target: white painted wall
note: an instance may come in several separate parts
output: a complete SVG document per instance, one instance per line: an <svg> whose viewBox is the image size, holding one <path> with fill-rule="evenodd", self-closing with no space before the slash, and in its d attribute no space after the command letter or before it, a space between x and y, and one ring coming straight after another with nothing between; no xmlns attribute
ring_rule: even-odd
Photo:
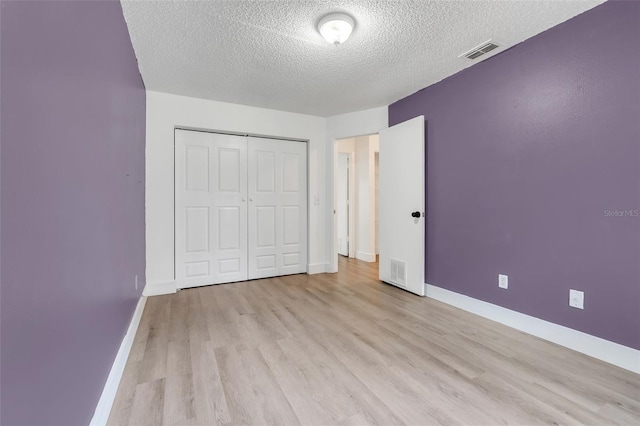
<svg viewBox="0 0 640 426"><path fill-rule="evenodd" d="M326 142L327 176L327 199L332 201L327 207L327 229L336 230L336 217L333 213L336 207L335 186L334 178L336 174L337 152L335 148L336 140L357 136L378 133L381 129L388 128L388 108L387 106L330 117L326 119ZM329 262L326 272L337 272L338 268L337 257L337 241L336 232L328 232L331 240L327 242L327 258Z"/></svg>
<svg viewBox="0 0 640 426"><path fill-rule="evenodd" d="M379 140L379 136L378 134L374 134L370 136L370 142L372 150L373 153L378 152L379 154L379 145L380 147Z"/></svg>
<svg viewBox="0 0 640 426"><path fill-rule="evenodd" d="M357 189L356 219L357 227L356 258L361 260L370 262L375 261L375 232L371 233L374 222L374 218L372 214L373 207L372 186L373 182L372 169L372 153L369 136L360 136L355 138L356 155L355 162Z"/></svg>
<svg viewBox="0 0 640 426"><path fill-rule="evenodd" d="M374 135L354 137L355 145L355 161L357 188L356 207L357 238L356 243L357 245L356 258L373 263L376 259L376 243L377 239L376 220L376 173L375 164L376 152L379 152L379 135Z"/></svg>
<svg viewBox="0 0 640 426"><path fill-rule="evenodd" d="M156 294L160 288L163 293L175 291L174 272L174 127L183 127L308 140L309 209L309 273L325 272L328 256L326 237L331 233L323 232L327 225L327 213L334 203L326 203L327 170L333 171L333 160L328 168L326 162L327 122L325 118L174 95L151 91L147 91L146 162L146 265L147 286L144 294ZM329 174L332 182L333 174Z"/></svg>

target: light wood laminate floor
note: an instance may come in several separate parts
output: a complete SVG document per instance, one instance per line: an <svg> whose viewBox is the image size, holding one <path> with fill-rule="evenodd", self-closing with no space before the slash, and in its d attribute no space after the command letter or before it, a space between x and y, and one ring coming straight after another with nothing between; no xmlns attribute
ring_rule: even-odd
<svg viewBox="0 0 640 426"><path fill-rule="evenodd" d="M108 425L265 425L402 425L459 424L474 425L507 424L640 424L640 376L430 299L416 296L377 281L377 265L340 257L339 274L299 275L198 288L148 299L111 414Z"/></svg>

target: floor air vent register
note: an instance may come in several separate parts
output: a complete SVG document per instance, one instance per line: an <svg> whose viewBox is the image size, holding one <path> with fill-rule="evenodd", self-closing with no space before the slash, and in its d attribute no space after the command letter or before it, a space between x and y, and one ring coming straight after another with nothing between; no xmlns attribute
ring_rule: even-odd
<svg viewBox="0 0 640 426"><path fill-rule="evenodd" d="M390 259L390 271L389 280L393 283L397 285L402 287L406 287L406 262L400 260L394 259Z"/></svg>

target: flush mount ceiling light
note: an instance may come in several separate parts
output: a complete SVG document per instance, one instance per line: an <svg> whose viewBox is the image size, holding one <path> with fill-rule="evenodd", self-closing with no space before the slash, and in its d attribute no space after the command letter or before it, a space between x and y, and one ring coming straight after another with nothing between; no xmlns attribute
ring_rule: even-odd
<svg viewBox="0 0 640 426"><path fill-rule="evenodd" d="M334 13L328 15L321 19L318 25L318 30L323 37L331 44L338 45L346 41L349 37L354 27L354 22L353 18L346 14L342 13Z"/></svg>

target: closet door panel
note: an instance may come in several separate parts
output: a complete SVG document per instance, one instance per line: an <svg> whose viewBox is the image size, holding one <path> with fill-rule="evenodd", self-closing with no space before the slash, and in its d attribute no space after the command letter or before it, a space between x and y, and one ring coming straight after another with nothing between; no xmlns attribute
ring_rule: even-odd
<svg viewBox="0 0 640 426"><path fill-rule="evenodd" d="M214 145L213 152L215 168L213 175L213 203L215 207L213 221L216 231L214 274L214 284L247 280L247 145L246 138L238 136L214 134Z"/></svg>
<svg viewBox="0 0 640 426"><path fill-rule="evenodd" d="M175 214L175 278L180 288L209 284L214 281L213 266L215 248L212 243L214 239L214 231L212 227L212 213L213 207L211 189L211 165L212 153L211 138L209 134L175 130L175 160L176 164L175 185L175 201L176 205Z"/></svg>
<svg viewBox="0 0 640 426"><path fill-rule="evenodd" d="M247 143L245 137L181 130L175 130L175 276L178 288L183 288L227 282L247 280L247 168L246 155Z"/></svg>
<svg viewBox="0 0 640 426"><path fill-rule="evenodd" d="M257 144L253 137L248 140L248 190L249 200L248 247L249 279L278 276L279 267L277 259L277 252L278 244L276 240L277 233L276 228L278 212L278 195L276 187L277 152L274 145L271 141L259 138Z"/></svg>
<svg viewBox="0 0 640 426"><path fill-rule="evenodd" d="M306 272L307 265L307 159L306 144L288 141L281 141L279 148L281 163L280 176L281 192L280 196L282 217L282 222L279 228L281 245L280 250L280 274L282 275Z"/></svg>
<svg viewBox="0 0 640 426"><path fill-rule="evenodd" d="M306 272L306 143L257 138L249 138L248 147L249 240L249 279Z"/></svg>

